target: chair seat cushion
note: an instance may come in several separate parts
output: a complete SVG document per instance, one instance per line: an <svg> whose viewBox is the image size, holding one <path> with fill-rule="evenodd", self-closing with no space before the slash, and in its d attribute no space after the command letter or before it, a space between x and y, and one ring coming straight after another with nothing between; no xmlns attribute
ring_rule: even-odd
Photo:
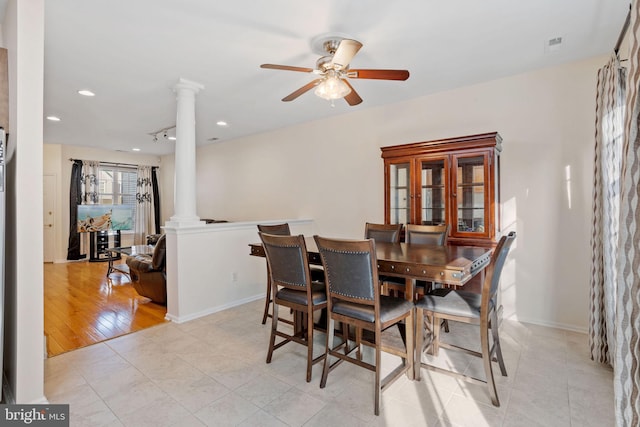
<svg viewBox="0 0 640 427"><path fill-rule="evenodd" d="M426 310L443 314L473 318L479 318L481 305L481 295L477 293L462 291L455 291L448 289L435 289L416 302L415 306Z"/></svg>
<svg viewBox="0 0 640 427"><path fill-rule="evenodd" d="M296 290L288 288L282 288L277 291L276 299L282 300L297 304L307 305L307 294L305 290ZM314 283L312 286L312 294L311 296L313 305L321 304L327 301L325 283Z"/></svg>
<svg viewBox="0 0 640 427"><path fill-rule="evenodd" d="M380 319L382 323L401 316L409 312L413 309L413 303L404 299L385 296L380 296ZM371 306L343 301L336 301L332 307L332 312L372 323L375 323L375 314L373 306Z"/></svg>

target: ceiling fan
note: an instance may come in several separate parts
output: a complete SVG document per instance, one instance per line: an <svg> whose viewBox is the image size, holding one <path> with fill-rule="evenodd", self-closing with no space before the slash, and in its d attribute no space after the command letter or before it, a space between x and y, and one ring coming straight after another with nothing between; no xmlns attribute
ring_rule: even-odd
<svg viewBox="0 0 640 427"><path fill-rule="evenodd" d="M271 64L261 64L261 68L313 73L319 77L286 96L281 100L286 102L292 101L313 88L316 95L332 102L336 99L344 98L349 105L353 106L361 103L362 99L348 81L348 79L407 80L409 76L409 71L405 70L373 69L350 69L348 65L363 45L356 40L339 37L330 37L322 42L322 49L327 55L323 56L317 60L315 69L311 68Z"/></svg>

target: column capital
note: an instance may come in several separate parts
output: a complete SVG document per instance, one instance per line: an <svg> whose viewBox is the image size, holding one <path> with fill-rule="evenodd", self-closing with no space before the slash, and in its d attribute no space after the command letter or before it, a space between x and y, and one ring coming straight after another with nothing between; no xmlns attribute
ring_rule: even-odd
<svg viewBox="0 0 640 427"><path fill-rule="evenodd" d="M179 78L178 82L173 88L176 92L183 89L192 91L195 94L204 89L204 85L184 78Z"/></svg>

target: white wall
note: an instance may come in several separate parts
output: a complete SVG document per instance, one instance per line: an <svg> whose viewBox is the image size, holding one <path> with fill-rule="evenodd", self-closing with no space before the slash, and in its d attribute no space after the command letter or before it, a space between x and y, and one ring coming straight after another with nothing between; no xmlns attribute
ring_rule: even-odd
<svg viewBox="0 0 640 427"><path fill-rule="evenodd" d="M3 39L8 50L9 68L10 121L9 126L10 137L6 154L8 166L7 181L7 203L5 275L5 353L4 364L10 388L17 403L33 403L44 402L43 377L43 276L42 189L42 169L43 165L42 146L43 124L44 0L10 0L7 7L3 29Z"/></svg>
<svg viewBox="0 0 640 427"><path fill-rule="evenodd" d="M257 299L264 298L266 287L266 263L264 258L250 256L249 244L259 242L257 231L257 222L233 222L200 226L177 228L167 227L167 318L180 323ZM280 219L276 223L289 222L293 234L313 235L315 231L312 220Z"/></svg>
<svg viewBox="0 0 640 427"><path fill-rule="evenodd" d="M517 231L518 237L502 279L505 316L543 324L586 330L588 323L589 246L596 72L607 58L599 57L587 60L448 91L389 106L367 109L328 119L226 142L199 147L197 151L197 212L200 217L236 220L283 218L313 218L318 232L325 235L360 237L366 221L383 221L383 165L379 147L441 138L498 131L504 139L501 176L503 219L503 229ZM163 156L164 218L172 214L173 156Z"/></svg>
<svg viewBox="0 0 640 427"><path fill-rule="evenodd" d="M54 226L56 235L55 262L65 262L67 256L69 225L69 192L72 163L69 159L94 160L108 162L156 166L160 166L160 156L132 153L128 153L85 147L55 144L44 144L44 162L43 175L56 175L56 191L59 195L56 209ZM132 234L125 232L122 237L122 246L134 244ZM160 198L162 202L162 188L160 188Z"/></svg>

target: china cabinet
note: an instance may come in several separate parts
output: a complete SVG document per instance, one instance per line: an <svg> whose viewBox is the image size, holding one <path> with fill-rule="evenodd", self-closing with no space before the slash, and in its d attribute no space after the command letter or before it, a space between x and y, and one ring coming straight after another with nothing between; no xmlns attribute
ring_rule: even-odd
<svg viewBox="0 0 640 427"><path fill-rule="evenodd" d="M460 245L495 246L500 234L499 207L500 203L499 172L500 168L499 159L502 141L498 132L482 134L385 147L381 148L384 161L385 199L385 223L422 224L429 225L450 224L449 243Z"/></svg>

